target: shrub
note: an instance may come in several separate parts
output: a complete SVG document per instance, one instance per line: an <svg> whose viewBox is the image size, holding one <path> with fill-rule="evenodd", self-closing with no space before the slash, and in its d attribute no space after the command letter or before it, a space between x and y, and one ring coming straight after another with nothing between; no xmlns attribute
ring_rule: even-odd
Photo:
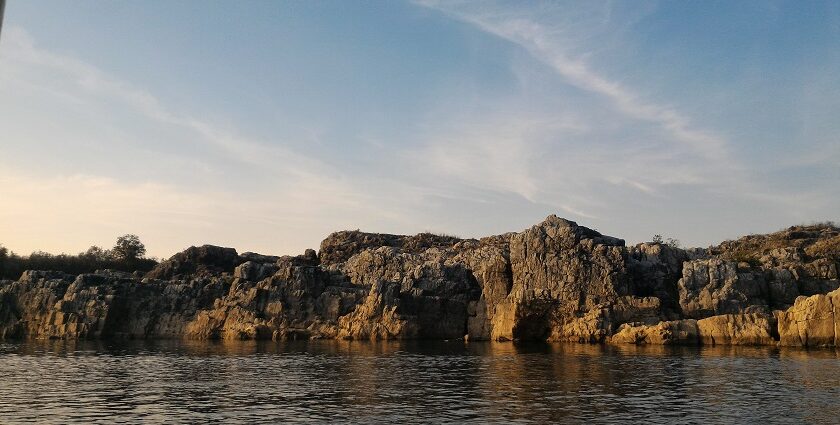
<svg viewBox="0 0 840 425"><path fill-rule="evenodd" d="M92 246L85 251L77 255L59 254L55 255L42 251L36 251L28 256L20 256L0 245L0 278L9 279L17 279L26 270L51 270L64 272L70 274L90 273L103 269L111 269L129 272L139 271L144 272L151 270L159 262L154 259L144 258L145 249L138 239L128 238L128 250L116 254L111 250L104 250L97 246ZM120 246L122 236L116 245Z"/></svg>

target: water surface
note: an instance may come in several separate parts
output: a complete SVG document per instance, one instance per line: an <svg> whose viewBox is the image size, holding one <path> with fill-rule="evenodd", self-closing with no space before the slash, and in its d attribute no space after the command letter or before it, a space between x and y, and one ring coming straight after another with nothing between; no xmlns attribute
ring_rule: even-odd
<svg viewBox="0 0 840 425"><path fill-rule="evenodd" d="M571 344L549 345L515 345L511 343L440 342L384 343L336 341L289 342L51 342L0 343L0 422L74 423L293 422L416 423L420 422L531 423L630 423L837 423L840 419L840 357L836 351L764 348L615 347Z"/></svg>

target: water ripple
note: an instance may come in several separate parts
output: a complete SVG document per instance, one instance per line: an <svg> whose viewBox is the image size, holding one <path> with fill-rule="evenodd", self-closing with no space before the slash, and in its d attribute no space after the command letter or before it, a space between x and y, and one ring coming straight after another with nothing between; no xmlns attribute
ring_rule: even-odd
<svg viewBox="0 0 840 425"><path fill-rule="evenodd" d="M326 341L287 343L258 342L65 342L0 343L0 423L169 423L220 422L233 423L320 422L339 423L586 423L711 423L833 423L840 417L840 359L837 352L751 348L609 347L581 345L519 345L496 343L451 343L439 342L381 343Z"/></svg>

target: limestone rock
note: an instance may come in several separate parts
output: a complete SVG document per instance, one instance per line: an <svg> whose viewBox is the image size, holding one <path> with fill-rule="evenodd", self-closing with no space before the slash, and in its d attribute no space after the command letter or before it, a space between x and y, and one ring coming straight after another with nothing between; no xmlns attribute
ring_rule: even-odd
<svg viewBox="0 0 840 425"><path fill-rule="evenodd" d="M407 236L387 234L366 233L356 230L336 232L328 236L321 244L319 254L320 261L326 265L343 263L355 255L367 249L375 249L381 247L393 247L408 253L421 253L427 249L435 247L440 248L450 247L461 240L456 237L423 233L413 236Z"/></svg>
<svg viewBox="0 0 840 425"><path fill-rule="evenodd" d="M614 335L610 338L610 342L616 344L635 344L680 345L696 345L699 341L698 337L699 333L697 321L692 319L686 319L684 320L668 321L660 322L654 325L636 324L627 323L622 325Z"/></svg>
<svg viewBox="0 0 840 425"><path fill-rule="evenodd" d="M251 253L238 254L234 249L211 246L192 247L160 264L145 276L108 270L76 276L46 271L27 271L16 281L0 281L0 338L112 338L303 339L307 338L520 340L676 344L762 344L814 346L837 345L838 265L840 258L840 230L832 225L799 226L769 235L753 235L705 249L684 250L651 242L626 248L624 241L552 215L522 232L472 239L426 233L407 236L346 231L333 233L322 242L319 254L312 250L296 256L274 256Z"/></svg>
<svg viewBox="0 0 840 425"><path fill-rule="evenodd" d="M208 245L197 247L193 246L163 262L147 273L146 277L153 279L171 279L180 276L197 274L210 275L233 272L235 267L242 262L235 249Z"/></svg>
<svg viewBox="0 0 840 425"><path fill-rule="evenodd" d="M677 287L677 283L682 275L683 263L689 260L690 256L686 251L660 243L642 243L628 249L628 269L631 275L634 296L652 296L660 299L663 306L672 312L679 312L679 295Z"/></svg>
<svg viewBox="0 0 840 425"><path fill-rule="evenodd" d="M19 281L14 282L4 281L0 291L0 338L20 338L33 337L44 333L39 332L39 328L53 322L51 315L55 305L62 297L74 278L63 273L27 271L22 274Z"/></svg>
<svg viewBox="0 0 840 425"><path fill-rule="evenodd" d="M807 297L802 296L797 298L794 305L786 311L776 311L775 315L778 322L778 330L781 346L803 346L807 347L826 346L840 346L840 310L840 290L836 290L827 294L820 294Z"/></svg>
<svg viewBox="0 0 840 425"><path fill-rule="evenodd" d="M0 288L0 314L5 337L18 337L60 339L124 337L135 338L171 338L183 336L183 328L200 307L212 305L213 301L227 290L225 282L215 279L196 280L188 283L155 281L141 282L131 274L104 272L83 274L70 281L66 274L59 279L47 279L27 280Z"/></svg>
<svg viewBox="0 0 840 425"><path fill-rule="evenodd" d="M251 261L257 263L275 263L281 257L270 255L266 255L250 252L245 252L240 254L239 253L240 262L244 262Z"/></svg>
<svg viewBox="0 0 840 425"><path fill-rule="evenodd" d="M246 261L235 268L233 274L234 278L242 279L250 281L258 281L266 278L274 274L278 269L278 265L271 263L260 263L253 261Z"/></svg>
<svg viewBox="0 0 840 425"><path fill-rule="evenodd" d="M199 311L185 329L185 336L190 338L251 339L289 339L334 338L338 335L338 319L350 313L363 299L365 290L354 286L346 280L335 279L327 272L312 264L312 255L278 259L276 274L258 281L238 278L234 279L227 294L215 300L212 307Z"/></svg>
<svg viewBox="0 0 840 425"><path fill-rule="evenodd" d="M777 342L773 337L775 326L775 320L772 315L764 314L728 314L710 317L697 321L700 339L703 345L773 345Z"/></svg>
<svg viewBox="0 0 840 425"><path fill-rule="evenodd" d="M757 274L747 270L739 270L736 262L717 259L687 261L683 266L683 277L678 281L680 305L683 314L688 317L698 319L723 314L746 312L756 312L769 313L768 296L769 290L763 274Z"/></svg>
<svg viewBox="0 0 840 425"><path fill-rule="evenodd" d="M467 269L471 270L473 278L481 289L481 294L478 300L472 301L468 304L468 334L471 340L487 340L491 338L492 320L498 307L508 296L512 288L513 282L509 251L509 244L510 234L484 238L479 241L465 241L456 245L453 249L459 253L450 261L454 263L462 263ZM505 310L500 309L500 315Z"/></svg>
<svg viewBox="0 0 840 425"><path fill-rule="evenodd" d="M566 339L578 337L585 339L599 338L600 332L595 329L600 306L605 303L613 302L620 296L629 295L629 281L626 270L624 240L601 235L595 231L552 215L543 222L521 233L511 235L509 244L512 281L511 290L507 297L496 306L491 319L491 338L511 340L544 339L550 336L555 339Z"/></svg>
<svg viewBox="0 0 840 425"><path fill-rule="evenodd" d="M424 338L448 339L461 338L467 333L469 304L480 298L481 289L472 274L461 263L446 263L446 259L450 254L431 247L421 254L401 252L398 248L384 246L373 250L365 250L347 260L343 270L353 284L371 288L368 297L354 312L340 320L340 334L341 338L364 339L391 339Z"/></svg>

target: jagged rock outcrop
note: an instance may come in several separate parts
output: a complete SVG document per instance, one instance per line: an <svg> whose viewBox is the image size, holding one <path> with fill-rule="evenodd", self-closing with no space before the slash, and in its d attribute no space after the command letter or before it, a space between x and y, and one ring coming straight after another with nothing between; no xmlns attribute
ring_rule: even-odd
<svg viewBox="0 0 840 425"><path fill-rule="evenodd" d="M187 326L185 337L204 339L291 339L334 338L338 336L338 319L354 310L364 297L366 290L354 285L343 276L324 270L320 267L318 258L313 250L309 250L303 255L294 257L288 256L279 257L271 267L273 274L259 281L240 277L234 278L227 294L215 301L212 307L198 312L196 318Z"/></svg>
<svg viewBox="0 0 840 425"><path fill-rule="evenodd" d="M698 319L715 315L735 313L761 313L768 314L773 310L790 308L799 295L823 294L840 287L837 273L840 233L834 226L798 226L771 234L747 236L736 241L729 241L709 249L714 258L684 262L682 276L679 282L679 301L682 313L686 316Z"/></svg>
<svg viewBox="0 0 840 425"><path fill-rule="evenodd" d="M359 339L437 338L442 339L461 338L467 334L468 305L479 298L481 289L469 270L459 263L446 263L449 254L436 248L429 248L421 254L402 252L395 247L384 246L374 250L366 250L350 258L341 268L354 284L371 288L368 297L353 313L340 320L340 337Z"/></svg>
<svg viewBox="0 0 840 425"><path fill-rule="evenodd" d="M260 281L273 275L278 269L277 265L272 263L261 263L253 261L246 261L235 268L233 274L234 278L249 281Z"/></svg>
<svg viewBox="0 0 840 425"><path fill-rule="evenodd" d="M311 249L298 256L272 256L213 246L191 247L165 261L144 276L106 270L74 276L58 272L28 271L17 281L0 281L0 338L103 338L298 339L302 338L528 340L654 344L696 344L825 346L838 344L838 262L840 258L840 232L833 226L800 226L772 234L750 236L707 249L684 250L661 243L643 243L628 248L623 241L551 215L546 220L524 231L470 240L424 233L406 236L348 231L333 233L322 242L319 253Z"/></svg>
<svg viewBox="0 0 840 425"><path fill-rule="evenodd" d="M72 281L74 277L60 272L42 271L25 271L18 281L0 281L0 327L0 337L9 338L36 337L45 333L38 331L42 324L51 324L55 322L48 317L55 304L61 299Z"/></svg>
<svg viewBox="0 0 840 425"><path fill-rule="evenodd" d="M543 222L521 233L511 235L509 244L512 279L511 292L498 306L491 322L492 326L491 335L492 339L540 339L559 340L600 339L597 335L599 326L597 317L606 304L617 300L619 296L629 295L629 281L626 270L624 240L604 236L597 232L551 215Z"/></svg>
<svg viewBox="0 0 840 425"><path fill-rule="evenodd" d="M691 318L700 319L716 315L743 312L760 312L769 313L767 284L762 275L758 275L748 270L739 269L738 263L719 259L687 261L683 267L683 276L678 283L680 306L684 315Z"/></svg>

